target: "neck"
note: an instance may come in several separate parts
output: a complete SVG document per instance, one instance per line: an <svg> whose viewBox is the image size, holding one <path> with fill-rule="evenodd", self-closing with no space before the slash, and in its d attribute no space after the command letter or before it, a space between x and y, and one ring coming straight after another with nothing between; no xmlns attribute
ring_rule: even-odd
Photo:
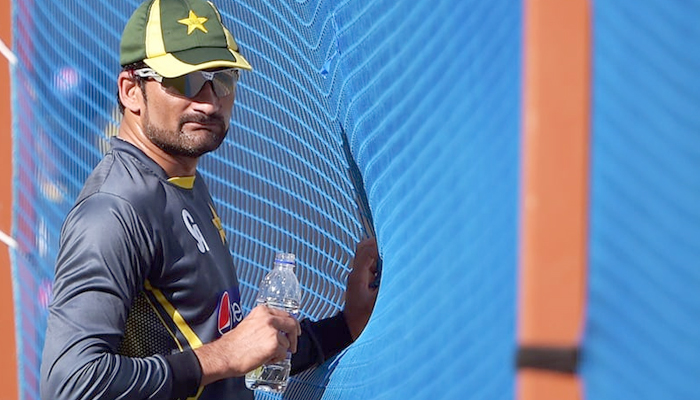
<svg viewBox="0 0 700 400"><path fill-rule="evenodd" d="M183 156L174 156L165 152L148 139L138 118L127 110L119 127L118 137L130 143L144 152L147 156L155 161L166 173L170 177L174 177L191 176L195 175L198 158L187 157Z"/></svg>

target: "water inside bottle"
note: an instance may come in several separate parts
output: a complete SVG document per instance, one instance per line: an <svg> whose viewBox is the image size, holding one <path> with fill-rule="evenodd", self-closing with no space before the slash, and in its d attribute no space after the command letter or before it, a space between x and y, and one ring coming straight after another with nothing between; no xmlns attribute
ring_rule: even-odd
<svg viewBox="0 0 700 400"><path fill-rule="evenodd" d="M291 360L288 358L279 363L264 365L251 372L246 374L245 381L247 387L253 390L258 390L271 392L282 393L286 389L291 365Z"/></svg>
<svg viewBox="0 0 700 400"><path fill-rule="evenodd" d="M272 364L265 364L250 372L245 377L245 384L250 389L270 392L281 393L285 391L287 384L291 367L291 352L288 352L286 359L278 363ZM289 300L284 302L270 301L258 301L259 304L266 304L268 307L286 311L297 319L299 312L299 302L294 300Z"/></svg>

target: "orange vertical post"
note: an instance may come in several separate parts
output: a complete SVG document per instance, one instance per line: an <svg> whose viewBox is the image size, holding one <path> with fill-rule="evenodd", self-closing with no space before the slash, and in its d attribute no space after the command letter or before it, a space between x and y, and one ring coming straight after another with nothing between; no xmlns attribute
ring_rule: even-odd
<svg viewBox="0 0 700 400"><path fill-rule="evenodd" d="M519 346L577 347L580 343L584 320L587 254L590 105L590 0L525 0L524 13L523 152L521 207L520 274L518 337ZM565 400L582 398L582 384L576 375L526 367L518 370L517 391L519 400Z"/></svg>
<svg viewBox="0 0 700 400"><path fill-rule="evenodd" d="M0 243L0 327L0 342L3 346L0 367L0 386L3 398L12 399L18 399L18 367L16 355L14 309L9 249L5 243ZM10 65L8 59L0 55L0 188L0 231L9 235L11 231L12 207L12 130ZM0 0L0 39L10 48L12 41L11 0Z"/></svg>

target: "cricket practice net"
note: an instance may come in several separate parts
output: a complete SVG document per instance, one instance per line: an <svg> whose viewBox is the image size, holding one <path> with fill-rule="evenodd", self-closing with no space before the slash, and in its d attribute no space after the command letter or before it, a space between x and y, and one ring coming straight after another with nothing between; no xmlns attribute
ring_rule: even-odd
<svg viewBox="0 0 700 400"><path fill-rule="evenodd" d="M341 355L312 371L294 377L285 399L512 399L515 393L516 309L521 160L522 2L517 0L411 1L379 0L214 0L254 70L241 75L229 135L221 148L200 162L226 231L241 285L243 306L249 312L261 278L271 267L275 251L296 252L303 291L302 316L321 319L341 309L348 266L356 242L375 230L383 260L382 281L374 314L361 338ZM591 400L700 398L700 290L700 195L700 30L698 5L664 0L591 2L593 33L589 288L580 372ZM12 69L14 160L12 265L21 399L39 399L39 368L61 225L87 177L106 150L119 122L116 98L119 41L123 27L138 1L14 0L12 50L19 62Z"/></svg>

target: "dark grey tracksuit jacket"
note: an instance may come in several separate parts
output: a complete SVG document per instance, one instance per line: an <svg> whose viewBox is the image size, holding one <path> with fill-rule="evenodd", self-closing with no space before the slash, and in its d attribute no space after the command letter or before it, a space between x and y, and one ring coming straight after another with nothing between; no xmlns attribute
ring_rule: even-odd
<svg viewBox="0 0 700 400"><path fill-rule="evenodd" d="M41 397L46 400L73 399L253 399L252 392L245 387L243 378L231 378L200 387L201 369L192 349L214 340L237 325L242 318L238 281L222 227L203 179L198 174L193 181L169 181L163 169L137 148L122 140L112 138L112 149L92 172L63 226L41 369ZM347 346L351 340L342 315L315 322L303 321L298 351L292 359L293 373L322 362Z"/></svg>

